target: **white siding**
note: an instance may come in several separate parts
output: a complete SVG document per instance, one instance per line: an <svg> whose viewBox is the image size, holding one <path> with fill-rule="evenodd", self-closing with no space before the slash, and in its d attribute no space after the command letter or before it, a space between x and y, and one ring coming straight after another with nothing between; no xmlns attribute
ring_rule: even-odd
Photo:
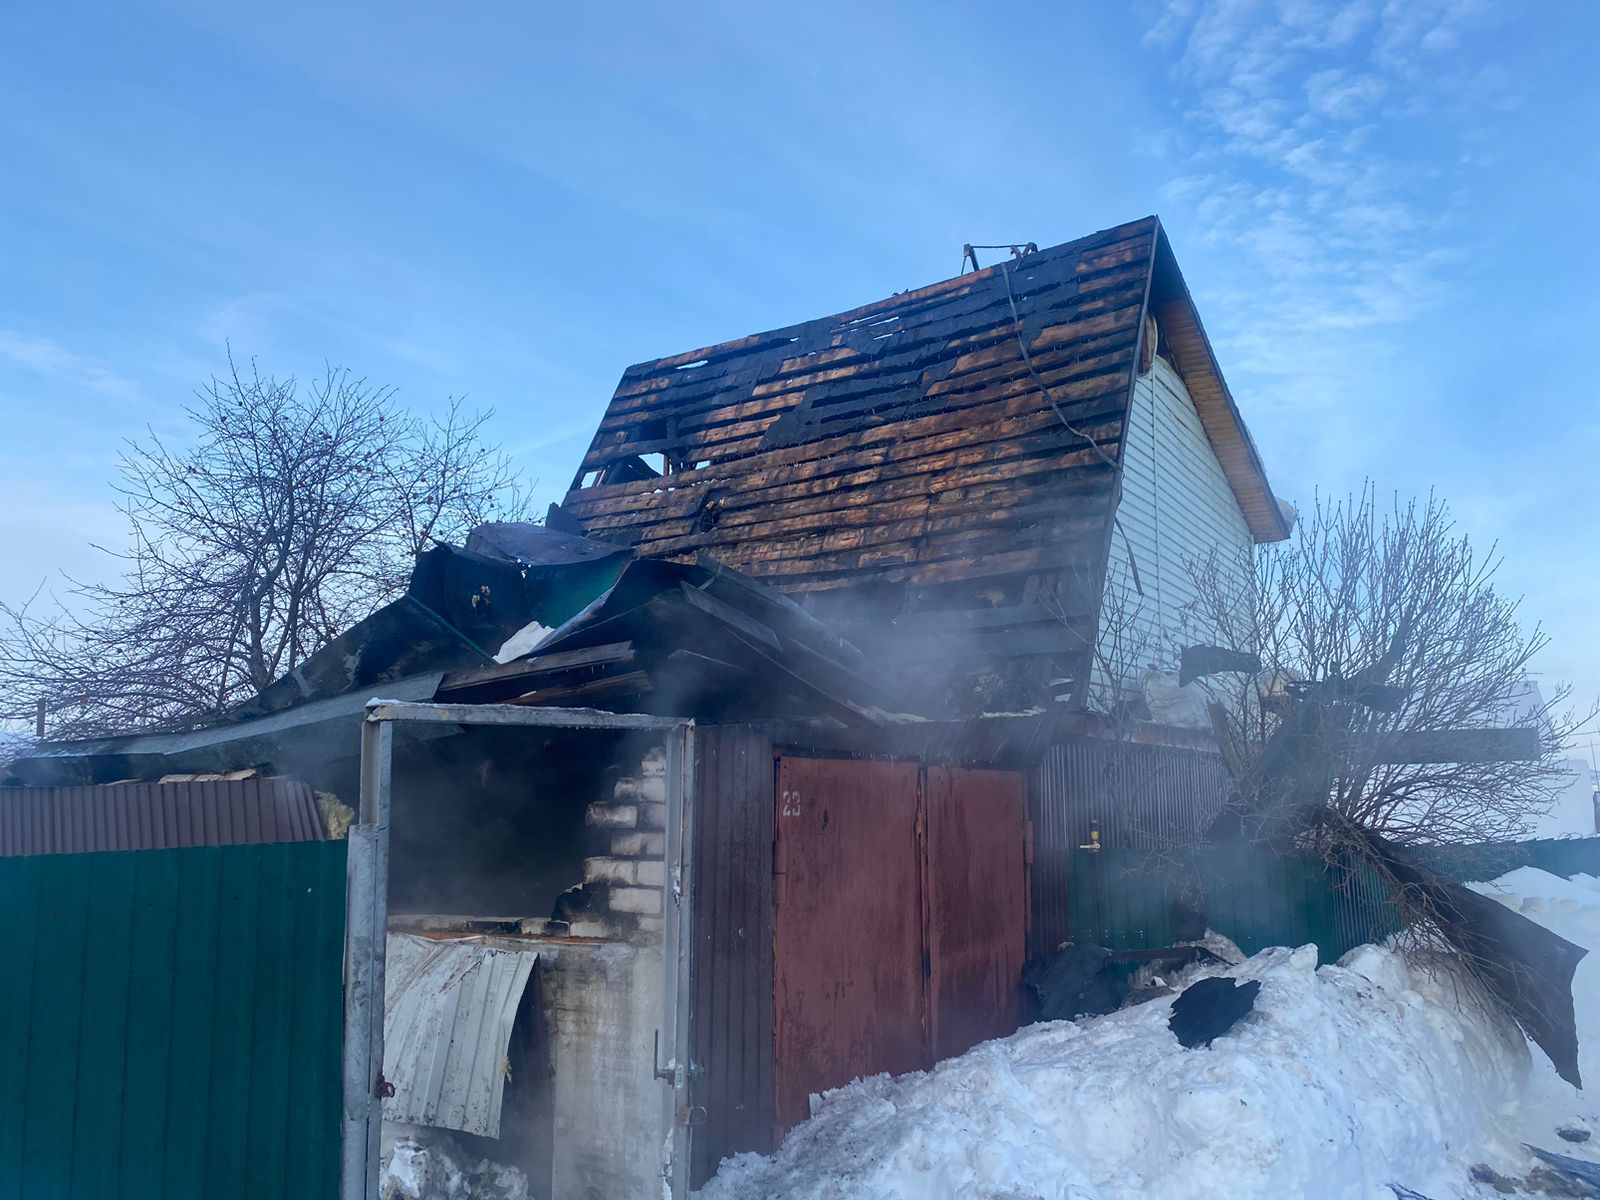
<svg viewBox="0 0 1600 1200"><path fill-rule="evenodd" d="M1113 530L1100 632L1100 651L1091 699L1103 703L1108 694L1108 669L1121 676L1124 686L1136 684L1147 665L1176 669L1176 647L1183 636L1184 608L1196 598L1191 565L1206 559L1215 550L1237 572L1240 595L1248 585L1248 559L1254 541L1181 377L1159 356L1150 371L1137 380L1126 432L1122 492L1117 514L1119 528ZM1129 565L1129 548L1144 595L1138 595ZM1120 649L1113 645L1119 626L1124 630ZM1127 620L1116 617L1119 604L1130 612Z"/></svg>

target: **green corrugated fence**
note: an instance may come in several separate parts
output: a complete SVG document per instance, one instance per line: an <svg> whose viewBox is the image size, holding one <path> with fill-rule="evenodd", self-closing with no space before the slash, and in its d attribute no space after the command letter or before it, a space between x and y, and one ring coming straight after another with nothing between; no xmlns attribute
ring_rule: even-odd
<svg viewBox="0 0 1600 1200"><path fill-rule="evenodd" d="M1235 941L1246 954L1253 954L1270 946L1316 943L1321 961L1332 962L1356 946L1389 936L1400 928L1383 883L1371 869L1331 872L1322 859L1276 854L1261 846L1248 845L1161 852L1125 849L1075 852L1069 875L1069 908L1073 942L1101 944L1113 949L1144 949L1170 945L1179 939L1183 908L1203 911L1205 924ZM1562 876L1580 873L1600 875L1600 837L1428 849L1422 853L1438 871L1460 880L1490 879L1520 866L1534 866Z"/></svg>
<svg viewBox="0 0 1600 1200"><path fill-rule="evenodd" d="M252 1197L330 1199L337 1195L346 842L328 841L0 858L0 1200L241 1200Z"/></svg>

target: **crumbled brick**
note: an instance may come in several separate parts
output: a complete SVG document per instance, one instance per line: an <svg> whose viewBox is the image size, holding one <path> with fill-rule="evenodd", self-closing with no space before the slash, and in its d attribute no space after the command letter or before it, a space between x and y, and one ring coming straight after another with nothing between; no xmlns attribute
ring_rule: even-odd
<svg viewBox="0 0 1600 1200"><path fill-rule="evenodd" d="M630 885L642 882L649 884L657 882L652 880L641 880L638 875L638 868L649 864L642 864L633 860L607 857L594 857L585 859L583 869L585 883L619 884Z"/></svg>
<svg viewBox="0 0 1600 1200"><path fill-rule="evenodd" d="M586 817L587 823L591 826L605 828L633 828L638 822L638 807L630 804L609 804L595 803L588 806Z"/></svg>
<svg viewBox="0 0 1600 1200"><path fill-rule="evenodd" d="M613 834L610 847L612 855L619 857L638 858L661 858L665 852L665 839L663 833L657 832L635 831Z"/></svg>
<svg viewBox="0 0 1600 1200"><path fill-rule="evenodd" d="M664 777L651 777L629 776L618 780L613 790L614 798L620 802L642 801L656 803L664 803L666 799L666 783Z"/></svg>

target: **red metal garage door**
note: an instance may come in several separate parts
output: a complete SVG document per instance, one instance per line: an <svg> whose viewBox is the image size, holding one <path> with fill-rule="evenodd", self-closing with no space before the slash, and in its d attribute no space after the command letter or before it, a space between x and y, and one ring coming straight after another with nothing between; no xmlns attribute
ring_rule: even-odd
<svg viewBox="0 0 1600 1200"><path fill-rule="evenodd" d="M980 1042L1016 1031L1022 1017L1027 895L1025 852L1026 808L1025 777L1012 772L929 767L926 776L926 807L930 1030L934 1061L960 1054Z"/></svg>
<svg viewBox="0 0 1600 1200"><path fill-rule="evenodd" d="M774 897L774 1082L776 1121L780 1134L808 1116L808 1096L866 1074L915 1070L925 1065L921 859L917 827L919 769L916 764L783 757L778 770Z"/></svg>

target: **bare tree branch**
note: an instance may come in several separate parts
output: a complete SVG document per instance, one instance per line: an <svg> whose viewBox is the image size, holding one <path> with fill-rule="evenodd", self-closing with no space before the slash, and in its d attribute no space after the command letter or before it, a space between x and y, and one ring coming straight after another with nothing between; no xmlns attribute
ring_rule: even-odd
<svg viewBox="0 0 1600 1200"><path fill-rule="evenodd" d="M260 374L254 361L242 366L230 357L228 374L209 383L186 410L194 435L180 448L151 433L126 447L115 492L129 529L126 549L107 549L121 578L106 584L70 580L61 599L41 588L25 605L0 607L0 719L32 719L39 699L48 705L52 737L84 736L111 730L202 721L257 691L404 589L416 554L434 539L458 539L484 519L523 519L526 505L508 458L482 438L488 413L470 413L454 398L438 420L421 419L400 408L393 391L331 366L308 386Z"/></svg>
<svg viewBox="0 0 1600 1200"><path fill-rule="evenodd" d="M1258 654L1264 669L1260 676L1215 676L1208 684L1228 715L1234 744L1258 753L1285 713L1285 690L1299 681L1337 679L1383 659L1402 628L1408 633L1387 680L1404 694L1393 712L1353 705L1338 736L1362 744L1369 735L1518 725L1538 730L1542 754L1539 760L1412 764L1378 762L1341 752L1329 789L1329 807L1362 827L1402 843L1492 842L1526 836L1534 819L1547 812L1566 781L1560 761L1568 738L1594 714L1564 712L1571 689L1560 685L1540 701L1528 689L1533 659L1548 643L1542 629L1522 630L1516 602L1497 593L1491 584L1499 563L1493 552L1479 556L1436 497L1380 511L1371 488L1339 504L1319 500L1290 542L1256 549L1252 566L1253 595L1244 606L1233 593L1239 565L1214 556L1192 567L1198 598L1185 617L1192 638Z"/></svg>

